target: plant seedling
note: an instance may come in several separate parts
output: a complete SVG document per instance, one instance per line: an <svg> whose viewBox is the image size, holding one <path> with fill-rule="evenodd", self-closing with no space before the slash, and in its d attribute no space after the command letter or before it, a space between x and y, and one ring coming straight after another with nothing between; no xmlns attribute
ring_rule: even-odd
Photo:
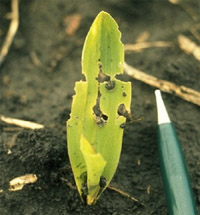
<svg viewBox="0 0 200 215"><path fill-rule="evenodd" d="M131 83L118 80L115 76L123 73L124 57L124 47L121 41L121 34L115 21L108 13L101 11L94 21L87 35L82 52L82 71L87 81L80 81L75 83L75 90L76 94L73 98L72 107L70 118L67 122L67 131L68 151L69 157L77 188L82 200L88 205L95 204L100 195L109 184L116 170L119 160L122 146L123 128L121 125L126 122L126 116L119 114L119 108L123 105L126 113L130 113L131 93Z"/></svg>

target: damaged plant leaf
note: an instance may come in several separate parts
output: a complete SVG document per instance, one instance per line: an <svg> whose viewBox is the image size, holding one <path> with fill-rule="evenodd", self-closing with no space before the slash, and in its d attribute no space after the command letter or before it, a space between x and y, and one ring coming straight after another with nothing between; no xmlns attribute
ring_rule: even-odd
<svg viewBox="0 0 200 215"><path fill-rule="evenodd" d="M119 114L119 107L123 106L126 113L130 113L131 91L131 83L118 80L115 76L123 73L124 55L124 47L120 39L121 34L115 21L107 12L100 12L93 23L89 31L84 44L82 55L82 71L87 81L76 82L75 87L76 94L73 98L72 108L70 118L67 122L67 130L68 152L75 180L81 199L89 205L94 204L102 192L109 184L116 170L120 156L122 143L123 129L121 125L125 123L127 114Z"/></svg>

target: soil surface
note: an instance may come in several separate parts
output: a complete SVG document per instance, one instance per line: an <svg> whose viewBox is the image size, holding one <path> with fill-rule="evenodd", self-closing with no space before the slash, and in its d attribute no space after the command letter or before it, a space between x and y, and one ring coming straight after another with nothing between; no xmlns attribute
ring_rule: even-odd
<svg viewBox="0 0 200 215"><path fill-rule="evenodd" d="M0 72L0 114L11 117L40 123L45 125L45 129L37 130L23 129L0 122L0 215L62 215L66 214L83 215L127 215L131 214L152 215L168 215L160 170L157 148L156 119L156 110L154 94L155 89L125 75L121 78L132 82L132 104L131 108L134 118L144 117L144 121L133 123L125 128L122 151L119 166L111 184L138 199L144 206L110 189L105 190L95 206L86 206L81 202L77 191L74 187L74 180L67 153L65 123L69 116L75 81L81 80L81 52L85 37L93 20L100 10L104 10L110 13L119 24L123 43L134 43L142 40L153 41L172 41L171 47L153 48L145 49L139 52L126 53L126 61L132 66L156 77L189 87L200 92L200 62L192 55L185 54L179 47L177 40L178 35L183 34L200 46L200 41L191 31L192 27L200 23L200 4L198 0L185 2L182 6L173 4L167 1L101 0L84 1L76 0L35 0L29 1L21 0L19 5L20 17L20 25L13 43ZM197 205L200 210L200 108L197 106L171 95L163 93L164 100L171 118L174 123L186 158ZM35 183L26 185L22 190L13 192L9 191L9 180L27 174L36 174L38 179ZM9 20L5 16L10 10L10 0L0 0L0 40L2 44L9 26Z"/></svg>

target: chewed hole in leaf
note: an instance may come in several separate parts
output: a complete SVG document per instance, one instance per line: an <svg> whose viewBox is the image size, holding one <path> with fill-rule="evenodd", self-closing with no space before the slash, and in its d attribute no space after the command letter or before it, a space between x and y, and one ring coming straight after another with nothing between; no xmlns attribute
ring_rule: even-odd
<svg viewBox="0 0 200 215"><path fill-rule="evenodd" d="M96 103L94 107L93 106L93 111L95 115L95 120L96 124L100 127L103 127L106 123L108 119L108 116L102 113L101 109L100 108L100 92L99 95L96 101Z"/></svg>
<svg viewBox="0 0 200 215"><path fill-rule="evenodd" d="M115 87L115 81L113 79L112 81L108 81L105 86L107 90L113 90Z"/></svg>
<svg viewBox="0 0 200 215"><path fill-rule="evenodd" d="M130 113L126 110L126 108L124 104L120 104L118 108L118 114L119 116L123 116L129 121L131 121L132 118Z"/></svg>
<svg viewBox="0 0 200 215"><path fill-rule="evenodd" d="M95 116L100 117L102 114L102 112L100 108L100 100L101 94L99 89L98 88L98 93L95 106L93 107L93 111L95 115Z"/></svg>
<svg viewBox="0 0 200 215"><path fill-rule="evenodd" d="M107 115L103 114L99 115L101 116L96 116L95 120L97 125L101 128L102 127L107 123L108 117Z"/></svg>
<svg viewBox="0 0 200 215"><path fill-rule="evenodd" d="M99 127L103 127L106 123L108 119L108 116L104 115L100 116L102 117L96 117L95 119L96 123Z"/></svg>
<svg viewBox="0 0 200 215"><path fill-rule="evenodd" d="M127 96L126 92L123 92L122 95L124 97L126 97Z"/></svg>
<svg viewBox="0 0 200 215"><path fill-rule="evenodd" d="M110 80L110 76L106 75L103 71L103 65L100 58L98 60L98 78L97 79L99 83L103 83L105 81L109 81Z"/></svg>
<svg viewBox="0 0 200 215"><path fill-rule="evenodd" d="M95 106L93 107L93 111L95 116L95 120L96 124L100 127L103 127L106 123L108 119L108 116L104 114L103 113L100 108L100 100L101 94L98 88L98 95L97 97Z"/></svg>
<svg viewBox="0 0 200 215"><path fill-rule="evenodd" d="M108 120L108 116L104 114L102 114L102 118L106 121Z"/></svg>
<svg viewBox="0 0 200 215"><path fill-rule="evenodd" d="M81 74L81 80L85 82L86 80L86 78L84 74Z"/></svg>
<svg viewBox="0 0 200 215"><path fill-rule="evenodd" d="M95 115L95 116L100 117L102 115L102 111L100 110L99 99L97 99L97 101L94 107L93 106L93 111Z"/></svg>
<svg viewBox="0 0 200 215"><path fill-rule="evenodd" d="M103 69L99 70L99 73L97 78L95 79L100 83L102 83L106 81L110 81L110 76L105 75L102 70Z"/></svg>

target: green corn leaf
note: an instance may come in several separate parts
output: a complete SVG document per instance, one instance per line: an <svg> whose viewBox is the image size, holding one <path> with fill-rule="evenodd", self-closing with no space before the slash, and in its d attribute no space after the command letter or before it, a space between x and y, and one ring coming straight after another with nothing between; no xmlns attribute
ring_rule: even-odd
<svg viewBox="0 0 200 215"><path fill-rule="evenodd" d="M123 130L122 126L126 121L126 117L130 111L131 93L131 83L123 82L115 78L116 75L123 73L124 55L124 47L120 40L121 36L116 23L112 17L107 12L100 12L93 23L89 31L84 44L82 56L82 73L86 76L86 81L76 82L75 89L76 94L73 98L72 108L70 118L67 123L67 130L68 152L76 184L82 200L89 204L94 204L100 195L110 182L116 170L120 156L122 144ZM120 110L123 113L119 114Z"/></svg>
<svg viewBox="0 0 200 215"><path fill-rule="evenodd" d="M106 162L100 153L96 153L96 152L90 143L82 136L81 137L81 150L82 154L83 154L87 169L87 179L88 177L87 184L88 194L87 199L87 203L89 204L91 204L95 201L94 196L95 198L98 194L100 190L99 187L100 178L104 169Z"/></svg>

